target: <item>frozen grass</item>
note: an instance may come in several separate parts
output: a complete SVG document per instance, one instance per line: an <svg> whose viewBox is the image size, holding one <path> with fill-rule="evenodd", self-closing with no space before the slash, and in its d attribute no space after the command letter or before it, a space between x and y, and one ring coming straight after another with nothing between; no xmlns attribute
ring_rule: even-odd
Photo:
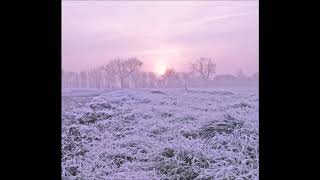
<svg viewBox="0 0 320 180"><path fill-rule="evenodd" d="M73 96L63 97L62 136L62 176L67 179L145 179L191 179L202 180L245 179L258 179L259 166L258 97L257 92L245 91L220 91L207 89L186 91L179 89L122 89L124 90L109 91L95 96Z"/></svg>

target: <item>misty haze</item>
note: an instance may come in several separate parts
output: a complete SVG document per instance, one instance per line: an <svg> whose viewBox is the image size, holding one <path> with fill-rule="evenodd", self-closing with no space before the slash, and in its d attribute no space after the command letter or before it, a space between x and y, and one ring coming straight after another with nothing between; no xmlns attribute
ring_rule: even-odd
<svg viewBox="0 0 320 180"><path fill-rule="evenodd" d="M127 179L134 180L163 179L207 180L240 179L259 179L259 50L259 10L258 1L91 1L62 1L62 162L62 179Z"/></svg>

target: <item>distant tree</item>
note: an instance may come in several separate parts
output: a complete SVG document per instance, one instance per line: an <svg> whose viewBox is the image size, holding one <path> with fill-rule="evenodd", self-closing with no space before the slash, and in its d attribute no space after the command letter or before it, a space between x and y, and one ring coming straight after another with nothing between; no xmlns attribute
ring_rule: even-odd
<svg viewBox="0 0 320 180"><path fill-rule="evenodd" d="M83 88L87 88L87 72L85 71L81 71L80 74L80 84L82 85L79 85Z"/></svg>
<svg viewBox="0 0 320 180"><path fill-rule="evenodd" d="M167 69L163 76L163 78L167 87L171 87L176 85L177 81L177 75L174 69L172 68L168 68L170 69Z"/></svg>
<svg viewBox="0 0 320 180"><path fill-rule="evenodd" d="M190 79L191 77L191 73L188 73L185 72L181 73L181 75L183 77L181 77L184 83L184 87L186 91L188 91L187 84L187 83Z"/></svg>
<svg viewBox="0 0 320 180"><path fill-rule="evenodd" d="M192 69L200 74L201 78L205 80L209 80L211 75L212 76L215 72L216 74L215 68L216 70L216 64L213 62L211 58L209 58L201 57L201 58L197 60L193 63L192 64Z"/></svg>
<svg viewBox="0 0 320 180"><path fill-rule="evenodd" d="M136 72L132 72L128 78L127 77L128 81L129 87L142 87L144 82L143 81L142 75L141 72L137 71Z"/></svg>
<svg viewBox="0 0 320 180"><path fill-rule="evenodd" d="M92 79L94 80L94 84L96 88L101 89L102 89L103 85L103 74L100 68L95 68L97 69L94 69L90 71L91 73Z"/></svg>
<svg viewBox="0 0 320 180"><path fill-rule="evenodd" d="M149 72L147 73L148 79L148 87L156 87L157 85L157 80L156 76L153 72Z"/></svg>
<svg viewBox="0 0 320 180"><path fill-rule="evenodd" d="M174 77L176 73L174 69L170 68L166 70L163 76L166 78L170 78Z"/></svg>
<svg viewBox="0 0 320 180"><path fill-rule="evenodd" d="M109 64L102 66L101 68L104 73L103 72L105 84L108 88L114 88L116 85L116 72L114 67L109 63Z"/></svg>
<svg viewBox="0 0 320 180"><path fill-rule="evenodd" d="M250 78L252 80L259 80L259 73L257 72L253 74Z"/></svg>
<svg viewBox="0 0 320 180"><path fill-rule="evenodd" d="M165 87L165 80L163 76L159 76L161 77L157 78L156 82L156 86L157 88L161 88Z"/></svg>
<svg viewBox="0 0 320 180"><path fill-rule="evenodd" d="M87 72L88 80L88 84L89 88L95 88L94 82L94 78L93 75L92 70L88 70Z"/></svg>
<svg viewBox="0 0 320 180"><path fill-rule="evenodd" d="M243 72L241 69L237 71L237 77L239 80L243 80L247 79L247 77Z"/></svg>
<svg viewBox="0 0 320 180"><path fill-rule="evenodd" d="M144 88L148 86L148 76L147 72L142 72L141 76L142 80L141 78L142 82L142 87Z"/></svg>
<svg viewBox="0 0 320 180"><path fill-rule="evenodd" d="M134 72L140 70L138 69L142 66L142 62L135 58L130 58L126 60L118 59L112 60L108 65L110 71L116 75L117 75L120 81L120 87L123 88L124 86L124 81L128 76Z"/></svg>
<svg viewBox="0 0 320 180"><path fill-rule="evenodd" d="M73 87L75 88L79 88L80 83L79 82L79 78L80 80L79 75L79 74L75 72L74 71L73 82Z"/></svg>

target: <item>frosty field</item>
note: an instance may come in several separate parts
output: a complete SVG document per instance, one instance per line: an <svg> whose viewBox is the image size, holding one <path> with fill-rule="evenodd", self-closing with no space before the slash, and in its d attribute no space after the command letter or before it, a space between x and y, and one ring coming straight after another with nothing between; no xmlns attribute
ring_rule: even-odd
<svg viewBox="0 0 320 180"><path fill-rule="evenodd" d="M65 178L100 179L135 179L139 180L158 179L214 180L231 179L258 179L259 167L259 97L257 88L244 88L216 89L212 88L202 89L190 89L186 91L182 89L120 89L99 91L63 91L62 102L62 174Z"/></svg>

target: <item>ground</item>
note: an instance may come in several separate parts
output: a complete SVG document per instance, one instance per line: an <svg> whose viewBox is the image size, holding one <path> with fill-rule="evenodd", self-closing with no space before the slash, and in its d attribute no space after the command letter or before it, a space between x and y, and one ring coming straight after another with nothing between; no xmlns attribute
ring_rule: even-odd
<svg viewBox="0 0 320 180"><path fill-rule="evenodd" d="M259 167L259 117L259 98L257 88L203 89L191 89L187 91L183 89L124 89L97 91L64 91L62 101L62 174L63 178L94 179L183 179L211 180L226 179L258 179Z"/></svg>

